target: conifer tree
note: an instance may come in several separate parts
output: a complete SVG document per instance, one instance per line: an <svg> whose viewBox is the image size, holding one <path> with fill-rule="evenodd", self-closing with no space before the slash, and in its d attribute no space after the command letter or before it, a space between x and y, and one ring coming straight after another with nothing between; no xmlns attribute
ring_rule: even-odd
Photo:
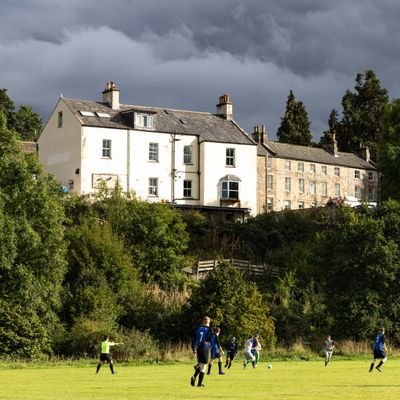
<svg viewBox="0 0 400 400"><path fill-rule="evenodd" d="M310 124L307 111L302 101L296 101L293 91L290 90L287 101L286 109L284 117L281 120L281 124L277 131L277 135L279 142L299 145L310 146L312 145L312 137L310 129Z"/></svg>

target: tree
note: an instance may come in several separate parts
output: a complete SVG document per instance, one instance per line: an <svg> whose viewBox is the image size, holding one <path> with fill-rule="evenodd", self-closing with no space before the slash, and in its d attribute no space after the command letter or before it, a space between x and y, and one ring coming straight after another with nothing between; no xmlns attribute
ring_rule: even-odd
<svg viewBox="0 0 400 400"><path fill-rule="evenodd" d="M266 345L271 345L275 344L274 325L273 319L270 316L270 307L264 300L254 284L248 281L243 277L242 273L232 266L222 262L219 267L210 272L206 278L200 282L199 286L193 291L188 312L191 321L193 325L201 321L204 315L209 315L213 321L213 326L221 326L223 336L227 338L233 335L237 337L239 341L243 341L247 338L249 334L258 334Z"/></svg>
<svg viewBox="0 0 400 400"><path fill-rule="evenodd" d="M287 101L285 114L283 118L281 118L281 124L277 131L277 135L279 142L307 146L312 146L312 135L310 129L310 124L305 106L301 101L296 102L295 97L292 90L290 90Z"/></svg>
<svg viewBox="0 0 400 400"><path fill-rule="evenodd" d="M313 268L320 271L319 282L324 286L326 297L326 309L333 323L331 329L335 337L357 340L364 340L379 326L384 326L392 328L398 318L399 302L394 293L399 291L400 265L400 254L398 244L388 232L386 225L391 222L385 217L372 215L367 212L360 212L356 213L349 208L341 209L342 219L335 230L320 236L318 251L313 258L315 264ZM389 214L394 219L392 210ZM399 225L394 232L398 232ZM395 220L400 221L399 216Z"/></svg>
<svg viewBox="0 0 400 400"><path fill-rule="evenodd" d="M13 113L11 119L11 123L9 128L15 130L20 136L21 140L28 141L37 141L42 129L42 122L40 117L38 113L34 112L30 106L24 105L20 105L18 111Z"/></svg>
<svg viewBox="0 0 400 400"><path fill-rule="evenodd" d="M356 77L355 93L348 90L342 99L343 115L342 121L338 124L337 135L338 146L341 151L351 152L355 152L359 149L361 145L369 147L371 153L371 157L376 160L377 148L377 144L382 131L382 117L385 107L388 103L388 94L386 89L381 87L380 82L372 70L368 70L363 73L358 73Z"/></svg>
<svg viewBox="0 0 400 400"><path fill-rule="evenodd" d="M7 128L16 132L21 140L28 141L36 141L38 138L42 130L42 121L38 113L34 112L30 106L22 104L20 105L18 110L16 111L14 103L10 97L8 96L7 89L0 89L0 109L5 115L7 122Z"/></svg>
<svg viewBox="0 0 400 400"><path fill-rule="evenodd" d="M141 297L141 286L137 272L122 239L118 238L112 231L109 222L100 222L92 217L84 217L80 224L69 228L67 233L68 247L68 270L65 276L64 287L64 301L62 317L63 321L69 328L82 318L106 322L110 328L122 322L129 328L133 325L132 317Z"/></svg>
<svg viewBox="0 0 400 400"><path fill-rule="evenodd" d="M324 131L324 133L320 140L320 145L331 143L333 138L333 134L336 134L337 129L338 125L338 114L337 110L333 109L332 110L329 116L328 123L328 130Z"/></svg>
<svg viewBox="0 0 400 400"><path fill-rule="evenodd" d="M379 142L378 149L378 169L382 175L381 196L383 200L391 198L393 199L400 200L400 99L395 99L386 107L383 119L383 126L382 135Z"/></svg>
<svg viewBox="0 0 400 400"><path fill-rule="evenodd" d="M186 277L182 274L181 269L192 264L191 258L186 255L189 238L181 214L166 204L144 202L123 194L119 187L110 193L100 193L96 207L100 216L109 222L114 232L123 238L140 272L142 280L147 283L154 283L165 289L174 289L186 285Z"/></svg>
<svg viewBox="0 0 400 400"><path fill-rule="evenodd" d="M4 113L0 112L0 221L1 254L0 275L0 337L3 353L32 357L44 351L50 351L51 337L59 322L57 315L60 305L61 284L65 270L65 266L62 221L63 223L63 210L60 190L56 181L44 172L36 154L24 154L15 133L8 129Z"/></svg>

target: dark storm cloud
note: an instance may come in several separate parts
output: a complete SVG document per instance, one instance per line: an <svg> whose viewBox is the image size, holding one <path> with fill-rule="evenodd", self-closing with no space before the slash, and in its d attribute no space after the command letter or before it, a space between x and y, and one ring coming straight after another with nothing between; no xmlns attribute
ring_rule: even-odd
<svg viewBox="0 0 400 400"><path fill-rule="evenodd" d="M331 108L341 110L340 101L347 89L353 89L355 74L370 68L374 70L392 97L399 97L398 67L400 54L397 25L400 14L400 3L393 0L356 0L352 1L294 0L267 1L263 0L115 0L111 2L102 0L33 0L3 1L0 6L0 87L6 87L15 103L29 103L46 119L60 94L70 97L99 98L105 82L113 79L119 85L122 102L213 111L219 95L229 93L234 103L234 117L247 131L257 124L266 124L273 136L283 115L288 91L293 88L297 99L304 102L308 111L316 139L326 127Z"/></svg>

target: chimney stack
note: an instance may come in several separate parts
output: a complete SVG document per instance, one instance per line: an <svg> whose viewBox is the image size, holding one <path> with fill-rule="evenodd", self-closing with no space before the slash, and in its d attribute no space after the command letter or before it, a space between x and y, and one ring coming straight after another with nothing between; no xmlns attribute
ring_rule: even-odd
<svg viewBox="0 0 400 400"><path fill-rule="evenodd" d="M227 120L232 120L233 114L233 109L232 104L230 101L229 95L225 94L219 97L219 104L217 104L216 114Z"/></svg>
<svg viewBox="0 0 400 400"><path fill-rule="evenodd" d="M368 147L364 145L361 145L359 149L358 149L356 154L363 159L368 162L370 162L370 151Z"/></svg>
<svg viewBox="0 0 400 400"><path fill-rule="evenodd" d="M338 147L336 139L336 132L332 130L331 137L332 138L331 142L326 143L322 145L323 148L330 153L335 157L338 157Z"/></svg>
<svg viewBox="0 0 400 400"><path fill-rule="evenodd" d="M254 131L252 135L253 140L254 140L258 143L262 144L266 144L268 141L268 134L264 124L260 126L258 125L254 127Z"/></svg>
<svg viewBox="0 0 400 400"><path fill-rule="evenodd" d="M117 110L120 108L119 97L119 89L118 89L113 81L106 83L106 87L104 91L102 92L103 96L103 102L107 103L113 110Z"/></svg>

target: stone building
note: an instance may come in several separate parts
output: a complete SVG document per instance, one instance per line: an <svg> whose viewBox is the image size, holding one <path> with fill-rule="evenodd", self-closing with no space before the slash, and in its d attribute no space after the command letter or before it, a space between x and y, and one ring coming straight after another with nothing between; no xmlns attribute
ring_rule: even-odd
<svg viewBox="0 0 400 400"><path fill-rule="evenodd" d="M268 211L279 211L285 209L301 209L326 205L331 200L354 205L364 202L376 204L378 198L379 184L378 173L375 165L370 159L368 148L361 148L358 154L339 152L334 134L331 142L323 148L308 147L269 141L265 126L256 126L252 135L254 140L258 143L258 156L257 167L258 183L257 212Z"/></svg>

